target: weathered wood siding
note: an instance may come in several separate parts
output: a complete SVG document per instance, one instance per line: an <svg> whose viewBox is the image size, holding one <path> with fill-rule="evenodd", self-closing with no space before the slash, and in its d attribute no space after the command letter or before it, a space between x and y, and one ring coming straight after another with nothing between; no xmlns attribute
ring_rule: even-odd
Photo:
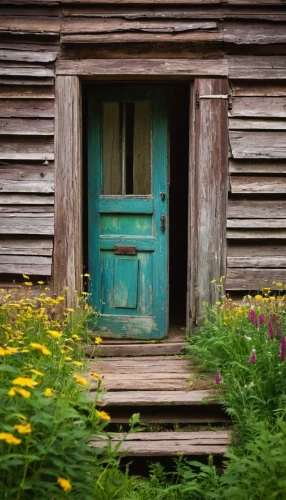
<svg viewBox="0 0 286 500"><path fill-rule="evenodd" d="M286 181L286 6L284 0L201 0L140 0L124 0L119 3L115 0L26 0L2 0L0 8L0 215L0 274L9 278L23 273L48 278L52 277L54 182L54 73L62 76L75 75L88 70L92 74L101 72L103 79L116 66L124 79L125 63L129 59L146 60L143 66L143 79L160 65L166 69L166 76L172 77L177 74L186 80L196 76L208 78L228 76L233 107L229 112L229 190L227 226L227 269L226 290L240 292L258 288L267 280L267 284L286 278L285 250L286 246L286 204L285 199ZM189 61L193 61L193 74L190 71ZM113 60L105 64L104 59Z"/></svg>

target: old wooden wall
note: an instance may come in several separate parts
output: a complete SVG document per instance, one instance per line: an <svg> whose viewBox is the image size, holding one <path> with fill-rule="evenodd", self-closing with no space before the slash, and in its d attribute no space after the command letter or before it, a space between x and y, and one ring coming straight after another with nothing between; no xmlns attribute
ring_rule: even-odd
<svg viewBox="0 0 286 500"><path fill-rule="evenodd" d="M267 279L269 283L286 280L286 230L285 226L286 206L285 196L286 186L286 6L284 0L190 0L187 4L182 0L140 0L123 0L120 4L115 0L26 0L1 0L0 5L0 211L0 272L3 280L10 281L23 273L48 280L52 277L54 178L54 77L56 60L69 61L76 67L79 59L127 58L194 59L214 59L226 61L228 65L232 108L229 113L229 195L227 229L227 290L239 292L254 289Z"/></svg>

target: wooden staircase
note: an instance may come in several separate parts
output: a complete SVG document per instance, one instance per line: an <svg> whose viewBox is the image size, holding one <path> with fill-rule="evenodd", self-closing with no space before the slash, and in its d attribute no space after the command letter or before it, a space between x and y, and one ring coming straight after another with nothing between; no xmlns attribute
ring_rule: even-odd
<svg viewBox="0 0 286 500"><path fill-rule="evenodd" d="M229 428L230 421L217 399L217 392L213 384L214 375L199 370L194 361L183 357L184 340L180 331L180 337L174 336L167 341L156 342L144 341L123 341L105 340L98 352L98 347L92 346L86 347L86 354L92 358L97 352L97 359L91 362L85 375L91 382L91 398L98 382L90 376L93 371L103 376L103 384L107 391L100 403L110 415L113 429L120 427L124 429L133 413L140 413L141 421L157 432L141 432L130 435L126 438L122 433L112 433L112 445L116 446L119 440L125 439L118 451L127 457L169 457L181 455L199 458L207 457L211 454L215 457L222 457L231 441ZM103 441L92 441L91 446L102 447L107 443Z"/></svg>

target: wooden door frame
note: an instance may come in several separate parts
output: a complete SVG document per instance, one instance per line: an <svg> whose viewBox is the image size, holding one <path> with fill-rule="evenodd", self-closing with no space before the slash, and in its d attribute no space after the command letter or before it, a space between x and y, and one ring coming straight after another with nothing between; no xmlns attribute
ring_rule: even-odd
<svg viewBox="0 0 286 500"><path fill-rule="evenodd" d="M54 253L54 273L55 293L62 294L63 288L67 287L67 302L70 307L76 303L74 290L81 291L83 267L82 182L82 158L81 143L82 137L81 78L95 77L99 79L108 78L142 79L142 74L165 79L187 79L190 83L190 144L189 167L189 197L187 326L191 328L196 322L202 300L214 302L218 297L217 287L210 288L210 281L215 278L218 283L226 268L226 213L228 157L227 152L227 101L220 99L198 99L204 95L214 95L227 93L227 66L225 60L206 61L193 59L185 60L148 60L144 59L114 60L58 61L56 72L55 129L55 230ZM216 229L210 239L210 231Z"/></svg>

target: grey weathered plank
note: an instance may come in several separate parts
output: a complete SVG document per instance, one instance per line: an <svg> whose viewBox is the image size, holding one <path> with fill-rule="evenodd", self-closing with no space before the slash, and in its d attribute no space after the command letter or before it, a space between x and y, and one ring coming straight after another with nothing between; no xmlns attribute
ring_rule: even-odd
<svg viewBox="0 0 286 500"><path fill-rule="evenodd" d="M228 243L228 247L227 252L229 257L266 257L286 257L286 246L284 242L270 242L260 241L258 245L256 242L232 242L232 241Z"/></svg>
<svg viewBox="0 0 286 500"><path fill-rule="evenodd" d="M236 118L229 118L229 130L286 130L286 120L264 120L258 119Z"/></svg>
<svg viewBox="0 0 286 500"><path fill-rule="evenodd" d="M222 456L227 450L227 445L229 444L229 440L227 444L215 444L195 445L191 442L178 440L179 441L165 441L161 442L155 441L147 441L144 443L140 441L131 443L123 442L118 451L119 454L132 457L139 456L155 457L156 456L177 456L178 454L196 456L200 456L204 455L207 456L211 455L216 456ZM107 443L97 441L93 441L88 444L95 447L101 448ZM113 446L118 444L116 441Z"/></svg>
<svg viewBox="0 0 286 500"><path fill-rule="evenodd" d="M33 66L29 65L25 66L19 64L19 66L4 66L4 62L0 67L0 72L1 76L0 83L3 83L3 76L9 76L34 77L32 78L39 77L54 77L54 69L37 66ZM18 78L16 84L21 84ZM31 85L31 80L27 84Z"/></svg>
<svg viewBox="0 0 286 500"><path fill-rule="evenodd" d="M35 85L34 86L32 82L29 87L26 83L17 85L13 83L10 85L2 85L0 80L0 99L11 99L9 98L17 99L54 99L54 90L52 85Z"/></svg>
<svg viewBox="0 0 286 500"><path fill-rule="evenodd" d="M0 49L0 61L10 61L33 62L39 62L43 63L56 61L55 60L57 56L57 52L38 51L40 52L32 51L13 50L5 49Z"/></svg>
<svg viewBox="0 0 286 500"><path fill-rule="evenodd" d="M230 159L229 162L229 172L236 174L248 174L252 173L259 174L257 173L274 174L286 174L286 162L282 161L265 161L253 160L249 161L245 160L241 161Z"/></svg>
<svg viewBox="0 0 286 500"><path fill-rule="evenodd" d="M50 205L54 205L54 196L48 195L44 195L22 194L3 194L2 195L0 191L0 205Z"/></svg>
<svg viewBox="0 0 286 500"><path fill-rule="evenodd" d="M0 118L0 134L3 135L54 135L54 121L51 119L45 119L5 118Z"/></svg>
<svg viewBox="0 0 286 500"><path fill-rule="evenodd" d="M282 83L278 83L274 81L272 82L253 82L245 81L247 82L239 81L231 81L232 93L233 96L248 96L273 97L286 96L286 86Z"/></svg>
<svg viewBox="0 0 286 500"><path fill-rule="evenodd" d="M98 352L98 345L84 347L85 353L90 356L98 355L99 352L99 357L122 356L138 356L161 355L168 355L177 354L182 351L185 345L184 343L178 342L180 343L145 344L141 344L139 348L138 345L134 344L114 345L101 345Z"/></svg>
<svg viewBox="0 0 286 500"><path fill-rule="evenodd" d="M47 164L49 165L39 164L16 164L12 163L4 166L0 166L0 172L1 180L22 181L29 181L27 180L36 181L54 181L54 167L52 163Z"/></svg>
<svg viewBox="0 0 286 500"><path fill-rule="evenodd" d="M29 33L47 34L58 33L60 30L60 17L42 16L37 16L37 19L33 16L2 16L0 20L0 31L16 32Z"/></svg>
<svg viewBox="0 0 286 500"><path fill-rule="evenodd" d="M2 180L1 183L1 193L29 193L48 194L54 192L54 181L42 180L36 181L26 180L28 181L22 180ZM1 168L0 170L0 176L1 174Z"/></svg>
<svg viewBox="0 0 286 500"><path fill-rule="evenodd" d="M64 286L68 286L67 297L67 303L73 306L76 299L74 289L81 291L81 274L83 269L82 254L82 223L81 200L79 194L82 190L81 159L82 152L81 145L81 97L80 83L78 77L57 77L56 82L56 108L57 132L55 136L55 184L57 188L55 192L55 233L54 266L55 292L60 294Z"/></svg>
<svg viewBox="0 0 286 500"><path fill-rule="evenodd" d="M248 159L252 158L261 159L276 159L280 158L282 159L286 158L286 136L285 132L280 132L272 131L274 132L250 131L230 131L229 135L232 154L235 159Z"/></svg>
<svg viewBox="0 0 286 500"><path fill-rule="evenodd" d="M248 193L250 194L261 193L286 194L286 178L277 176L278 177L267 177L255 176L251 177L247 176L231 176L230 179L231 193Z"/></svg>
<svg viewBox="0 0 286 500"><path fill-rule="evenodd" d="M154 377L149 373L147 379L144 374L141 374L139 379L136 374L132 374L132 379L128 374L126 379L122 374L119 376L105 375L103 383L104 387L108 390L122 390L126 391L130 390L135 391L147 390L158 391L167 390L172 391L183 390L187 390L191 387L188 381L190 375L186 374L182 374L175 376L172 374L165 378ZM96 389L98 382L91 380L90 389ZM204 381L205 386L211 385L205 381Z"/></svg>
<svg viewBox="0 0 286 500"><path fill-rule="evenodd" d="M202 444L209 443L226 444L230 442L230 432L225 430L219 431L187 431L181 432L175 431L171 432L167 431L151 432L143 432L133 433L126 435L123 433L111 433L110 435L113 441L120 441L124 440L129 442L144 441L168 441L179 440L193 442L193 444Z"/></svg>
<svg viewBox="0 0 286 500"><path fill-rule="evenodd" d="M277 228L286 229L286 220L282 219L244 219L238 218L240 219L228 219L227 222L227 228L235 228L233 229L240 228L258 229L261 228Z"/></svg>
<svg viewBox="0 0 286 500"><path fill-rule="evenodd" d="M226 61L222 59L213 60L209 59L206 61L194 59L189 60L179 59L122 59L118 60L114 59L82 59L77 61L59 60L56 64L56 75L146 75L156 75L169 76L167 75L204 76L210 75L219 76L223 76L228 74L228 66Z"/></svg>
<svg viewBox="0 0 286 500"><path fill-rule="evenodd" d="M260 44L265 45L285 43L286 37L285 26L281 24L277 24L269 22L265 22L257 23L252 21L251 23L238 21L234 22L225 20L223 26L223 33L224 41L228 43L241 44Z"/></svg>
<svg viewBox="0 0 286 500"><path fill-rule="evenodd" d="M18 255L8 255L0 253L0 264L4 264L11 265L6 267L12 267L12 265L29 264L34 265L32 264L39 265L50 265L51 267L52 262L52 258L48 256L28 255L30 256ZM6 271L9 272L11 271Z"/></svg>
<svg viewBox="0 0 286 500"><path fill-rule="evenodd" d="M39 160L43 161L48 160L54 160L54 146L52 138L40 136L40 138L32 138L30 135L28 139L17 136L7 138L4 136L0 136L0 159L11 160Z"/></svg>
<svg viewBox="0 0 286 500"><path fill-rule="evenodd" d="M227 229L227 239L238 239L247 240L252 239L250 240L261 239L286 239L286 231L282 229L244 229Z"/></svg>
<svg viewBox="0 0 286 500"><path fill-rule="evenodd" d="M254 56L236 55L234 56L228 56L229 70L229 77L235 79L242 79L246 80L255 79L261 80L270 79L282 79L286 78L286 56Z"/></svg>
<svg viewBox="0 0 286 500"><path fill-rule="evenodd" d="M100 402L104 405L120 406L141 405L149 406L160 405L164 406L173 405L199 405L206 401L210 404L216 404L217 394L214 390L210 390L190 391L110 391L105 394ZM91 392L91 398L95 397Z"/></svg>
<svg viewBox="0 0 286 500"><path fill-rule="evenodd" d="M0 83L1 87L3 85L7 86L8 90L10 86L11 88L11 93L13 90L13 86L22 86L24 90L27 85L29 87L34 86L52 86L54 82L54 78L37 78L37 75L33 75L33 77L31 77L31 75L25 75L30 77L28 78L24 78L19 75L19 78L11 77L10 78L8 74L5 78L5 76L0 76ZM33 96L30 96L35 98L34 94ZM54 76L53 74L50 76Z"/></svg>
<svg viewBox="0 0 286 500"><path fill-rule="evenodd" d="M227 257L227 267L229 268L233 267L234 268L286 268L286 256L275 256L273 253L273 256L255 257L246 256L240 257Z"/></svg>
<svg viewBox="0 0 286 500"><path fill-rule="evenodd" d="M227 172L228 168L227 151L228 140L227 121L227 101L220 99L201 99L199 105L199 109L196 109L194 118L190 147L191 155L194 151L190 168L191 204L189 221L190 233L190 250L188 258L191 264L190 279L190 289L189 294L191 299L189 316L195 318L195 310L199 311L203 300L212 303L218 300L218 289L209 285L212 279L218 279L225 274L226 252L225 222L226 216L227 192ZM228 90L227 79L196 79L193 91L201 95L217 95L226 94ZM194 93L191 99L195 102L195 97ZM199 290L194 294L195 289Z"/></svg>
<svg viewBox="0 0 286 500"><path fill-rule="evenodd" d="M244 96L242 97L234 97L232 101L232 105L231 116L248 117L259 117L282 118L286 118L286 97L260 97ZM271 128L271 123L268 127ZM286 37L286 30L285 35Z"/></svg>
<svg viewBox="0 0 286 500"><path fill-rule="evenodd" d="M52 214L1 214L0 219L0 234L28 234L49 235L53 235L54 231L54 220ZM46 215L45 217L42 215Z"/></svg>
<svg viewBox="0 0 286 500"><path fill-rule="evenodd" d="M52 238L32 238L12 238L0 238L0 255L7 254L10 256L15 255L19 255L21 256L26 255L33 256L37 255L48 256L52 256L53 242Z"/></svg>
<svg viewBox="0 0 286 500"><path fill-rule="evenodd" d="M271 286L272 289L280 289L273 282L278 282L286 283L286 269L266 269L244 268L228 268L227 272L226 285L226 290L258 290L262 287Z"/></svg>
<svg viewBox="0 0 286 500"><path fill-rule="evenodd" d="M0 115L2 117L6 117L45 118L54 118L54 101L51 99L4 99L1 100Z"/></svg>
<svg viewBox="0 0 286 500"><path fill-rule="evenodd" d="M270 200L234 199L229 199L228 202L227 216L230 218L243 218L256 219L261 218L286 219L286 200Z"/></svg>
<svg viewBox="0 0 286 500"><path fill-rule="evenodd" d="M7 263L1 264L0 262L0 273L11 274L22 274L47 276L51 276L52 272L51 264L23 264L25 263L15 264L14 263L8 264Z"/></svg>

